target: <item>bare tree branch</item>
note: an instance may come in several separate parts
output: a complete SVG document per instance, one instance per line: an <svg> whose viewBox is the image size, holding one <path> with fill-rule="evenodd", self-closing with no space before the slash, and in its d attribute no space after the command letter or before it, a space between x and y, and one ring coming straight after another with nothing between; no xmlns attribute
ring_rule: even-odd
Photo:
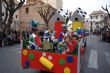
<svg viewBox="0 0 110 73"><path fill-rule="evenodd" d="M5 20L4 18L3 23L4 27L3 30L6 29L6 31L11 31L10 30L10 28L13 21L13 16L16 11L24 4L25 0L19 0L21 1L17 4L16 5L15 0L2 0L3 5L5 9ZM10 33L11 32L9 32L9 33Z"/></svg>
<svg viewBox="0 0 110 73"><path fill-rule="evenodd" d="M45 4L47 5L37 8L37 10L40 15L44 20L46 24L47 28L48 27L48 23L52 16L55 14L56 10L57 9L55 9L48 4Z"/></svg>
<svg viewBox="0 0 110 73"><path fill-rule="evenodd" d="M108 9L107 4L105 9L102 5L102 9L107 12L107 13L110 19L110 13Z"/></svg>

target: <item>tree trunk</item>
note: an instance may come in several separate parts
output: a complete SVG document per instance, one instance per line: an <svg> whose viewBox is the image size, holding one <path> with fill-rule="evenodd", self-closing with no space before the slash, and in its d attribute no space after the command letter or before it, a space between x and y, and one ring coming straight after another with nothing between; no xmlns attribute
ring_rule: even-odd
<svg viewBox="0 0 110 73"><path fill-rule="evenodd" d="M9 16L8 20L4 27L4 32L8 34L8 36L11 32L11 25L13 21L12 22L14 13L10 13Z"/></svg>
<svg viewBox="0 0 110 73"><path fill-rule="evenodd" d="M48 21L46 20L44 20L46 24L46 28L48 29L49 28Z"/></svg>

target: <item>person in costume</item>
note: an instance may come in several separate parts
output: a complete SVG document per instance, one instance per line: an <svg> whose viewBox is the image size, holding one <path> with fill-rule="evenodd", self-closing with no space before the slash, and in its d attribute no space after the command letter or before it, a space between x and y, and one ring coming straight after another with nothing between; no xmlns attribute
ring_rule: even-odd
<svg viewBox="0 0 110 73"><path fill-rule="evenodd" d="M57 18L57 22L56 20L54 28L55 34L55 39L58 39L59 35L60 37L60 32L62 32L62 27L64 23L63 21L60 21L60 18Z"/></svg>
<svg viewBox="0 0 110 73"><path fill-rule="evenodd" d="M38 24L34 21L32 20L31 24L32 26L32 33L29 37L30 48L33 49L34 49L38 50L42 48L42 43L39 35L38 34Z"/></svg>
<svg viewBox="0 0 110 73"><path fill-rule="evenodd" d="M60 31L60 36L58 38L58 42L63 42L65 40L63 40L68 34L69 36L69 31L68 33L67 28L64 24L62 27L62 29L63 29L61 33Z"/></svg>

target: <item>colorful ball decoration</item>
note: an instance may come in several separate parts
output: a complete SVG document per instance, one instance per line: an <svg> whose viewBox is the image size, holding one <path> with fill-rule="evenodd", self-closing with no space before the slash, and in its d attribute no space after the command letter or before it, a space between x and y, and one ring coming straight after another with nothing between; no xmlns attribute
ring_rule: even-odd
<svg viewBox="0 0 110 73"><path fill-rule="evenodd" d="M72 63L73 61L73 57L72 56L68 56L67 58L67 62Z"/></svg>
<svg viewBox="0 0 110 73"><path fill-rule="evenodd" d="M52 60L52 56L50 54L48 57L48 60Z"/></svg>
<svg viewBox="0 0 110 73"><path fill-rule="evenodd" d="M27 54L27 50L23 50L23 55L26 56Z"/></svg>
<svg viewBox="0 0 110 73"><path fill-rule="evenodd" d="M29 61L25 61L25 68L29 68L30 66L30 62Z"/></svg>
<svg viewBox="0 0 110 73"><path fill-rule="evenodd" d="M37 27L38 23L35 19L32 19L31 24L32 27Z"/></svg>
<svg viewBox="0 0 110 73"><path fill-rule="evenodd" d="M69 67L65 67L64 69L64 73L71 73L71 69Z"/></svg>
<svg viewBox="0 0 110 73"><path fill-rule="evenodd" d="M46 57L46 53L44 51L42 54L43 57Z"/></svg>
<svg viewBox="0 0 110 73"><path fill-rule="evenodd" d="M30 53L28 56L30 60L34 60L35 57L33 53Z"/></svg>
<svg viewBox="0 0 110 73"><path fill-rule="evenodd" d="M41 56L39 60L39 61L42 65L43 66L47 68L48 70L52 70L52 69L54 66L54 64L46 58L42 56Z"/></svg>
<svg viewBox="0 0 110 73"><path fill-rule="evenodd" d="M60 66L61 65L64 65L66 62L62 57L59 61Z"/></svg>

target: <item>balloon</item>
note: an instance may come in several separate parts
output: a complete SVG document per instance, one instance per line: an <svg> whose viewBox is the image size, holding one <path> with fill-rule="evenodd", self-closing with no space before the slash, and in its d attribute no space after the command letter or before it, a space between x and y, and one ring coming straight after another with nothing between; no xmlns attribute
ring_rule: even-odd
<svg viewBox="0 0 110 73"><path fill-rule="evenodd" d="M31 23L32 27L37 27L38 26L38 22L36 20L32 19Z"/></svg>

